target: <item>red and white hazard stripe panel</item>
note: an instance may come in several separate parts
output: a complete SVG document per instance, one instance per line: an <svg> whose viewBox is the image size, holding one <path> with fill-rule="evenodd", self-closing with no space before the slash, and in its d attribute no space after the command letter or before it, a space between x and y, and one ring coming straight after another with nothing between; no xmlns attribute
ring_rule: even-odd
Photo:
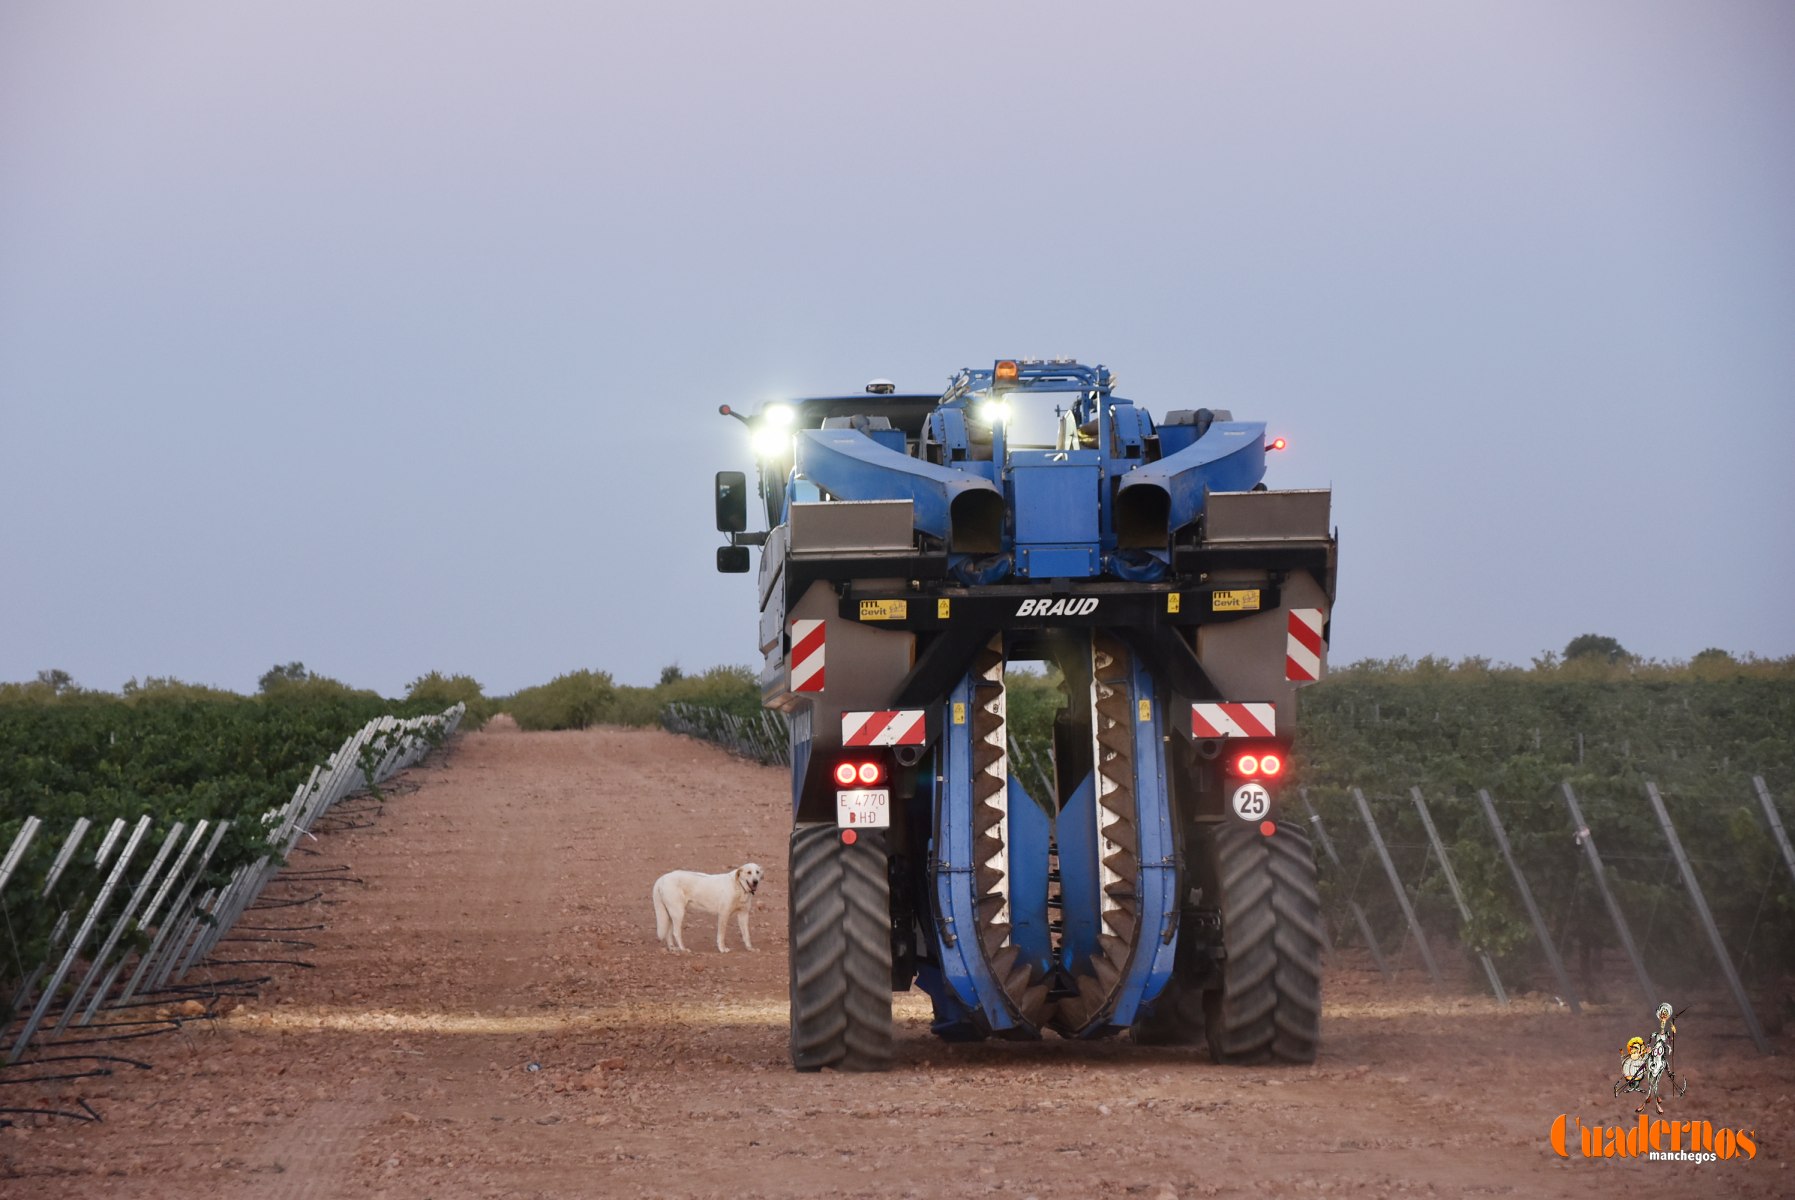
<svg viewBox="0 0 1795 1200"><path fill-rule="evenodd" d="M1275 737L1276 716L1274 703L1249 702L1245 703L1196 703L1192 704L1193 736L1201 738L1254 737Z"/></svg>
<svg viewBox="0 0 1795 1200"><path fill-rule="evenodd" d="M1290 609L1288 617L1286 676L1288 681L1307 682L1317 681L1321 675L1322 632L1324 621L1323 611L1318 608Z"/></svg>
<svg viewBox="0 0 1795 1200"><path fill-rule="evenodd" d="M789 685L793 692L821 692L825 686L825 621L820 619L793 620L791 629L792 649L790 658Z"/></svg>
<svg viewBox="0 0 1795 1200"><path fill-rule="evenodd" d="M925 715L923 710L882 710L859 712L844 712L842 718L842 743L844 747L910 745L920 745L925 743Z"/></svg>

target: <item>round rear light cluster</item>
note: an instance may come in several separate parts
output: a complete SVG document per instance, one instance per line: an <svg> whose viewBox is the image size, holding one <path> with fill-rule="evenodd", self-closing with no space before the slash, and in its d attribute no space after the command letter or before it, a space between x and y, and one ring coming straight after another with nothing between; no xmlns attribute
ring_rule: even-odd
<svg viewBox="0 0 1795 1200"><path fill-rule="evenodd" d="M885 776L884 764L876 760L864 760L862 761L841 761L834 769L834 778L838 785L844 788L852 787L857 784L864 787L869 787L882 782Z"/></svg>
<svg viewBox="0 0 1795 1200"><path fill-rule="evenodd" d="M1235 770L1241 776L1274 778L1281 773L1283 765L1281 757L1277 753L1267 752L1262 754L1246 753L1239 756L1235 761Z"/></svg>

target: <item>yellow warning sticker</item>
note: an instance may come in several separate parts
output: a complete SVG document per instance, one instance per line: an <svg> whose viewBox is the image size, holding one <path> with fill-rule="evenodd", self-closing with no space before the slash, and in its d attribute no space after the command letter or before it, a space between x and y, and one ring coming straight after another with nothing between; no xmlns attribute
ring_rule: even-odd
<svg viewBox="0 0 1795 1200"><path fill-rule="evenodd" d="M907 618L907 600L861 600L859 607L859 619L863 621L886 620L901 620Z"/></svg>
<svg viewBox="0 0 1795 1200"><path fill-rule="evenodd" d="M1144 723L1150 721L1152 716L1152 703L1150 699L1140 699L1138 702L1138 721Z"/></svg>
<svg viewBox="0 0 1795 1200"><path fill-rule="evenodd" d="M952 707L953 711L952 715L953 725L966 725L966 704L963 702L955 702Z"/></svg>
<svg viewBox="0 0 1795 1200"><path fill-rule="evenodd" d="M1212 593L1212 611L1218 612L1233 611L1257 611L1261 606L1261 592L1257 589L1249 590L1219 590Z"/></svg>
<svg viewBox="0 0 1795 1200"><path fill-rule="evenodd" d="M947 620L950 616L950 607L951 601L946 598L940 598L937 602L937 618L941 620Z"/></svg>
<svg viewBox="0 0 1795 1200"><path fill-rule="evenodd" d="M1167 594L1166 598L1167 602L1166 611L1170 614L1176 614L1180 612L1181 597L1179 593L1174 592Z"/></svg>

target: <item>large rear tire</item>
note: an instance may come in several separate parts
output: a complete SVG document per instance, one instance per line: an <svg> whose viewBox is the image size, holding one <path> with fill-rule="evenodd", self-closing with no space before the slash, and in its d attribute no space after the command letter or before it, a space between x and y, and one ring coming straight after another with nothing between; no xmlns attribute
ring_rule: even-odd
<svg viewBox="0 0 1795 1200"><path fill-rule="evenodd" d="M1295 828L1282 824L1270 838L1244 823L1226 823L1214 829L1211 846L1223 923L1222 989L1206 993L1206 1032L1212 1056L1218 1063L1249 1064L1268 1062L1312 1063L1317 1055L1320 1020L1322 935L1317 875L1309 840Z"/></svg>
<svg viewBox="0 0 1795 1200"><path fill-rule="evenodd" d="M892 1051L892 970L890 902L887 858L882 835L860 834L854 845L846 845L835 825L801 825L791 834L789 867L790 993L791 1057L797 1071L815 1071L827 1067L853 1071L875 1071L889 1068Z"/></svg>

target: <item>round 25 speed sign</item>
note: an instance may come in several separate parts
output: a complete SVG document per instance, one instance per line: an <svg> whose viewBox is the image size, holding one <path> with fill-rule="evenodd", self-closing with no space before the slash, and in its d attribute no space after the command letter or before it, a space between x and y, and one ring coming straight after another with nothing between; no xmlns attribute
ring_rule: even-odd
<svg viewBox="0 0 1795 1200"><path fill-rule="evenodd" d="M1249 821L1261 821L1269 815L1270 797L1265 788L1257 782L1246 782L1234 791L1231 799L1233 810L1239 818Z"/></svg>

